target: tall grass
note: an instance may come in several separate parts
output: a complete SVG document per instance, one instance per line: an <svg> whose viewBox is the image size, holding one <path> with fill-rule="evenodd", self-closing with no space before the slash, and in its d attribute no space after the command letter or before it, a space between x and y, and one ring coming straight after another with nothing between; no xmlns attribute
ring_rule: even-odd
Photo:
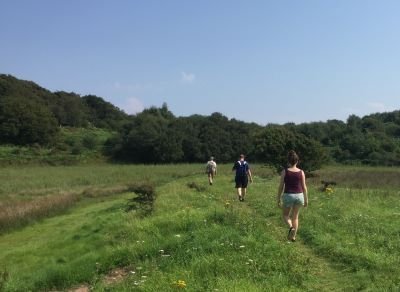
<svg viewBox="0 0 400 292"><path fill-rule="evenodd" d="M188 291L265 291L266 287L295 289L303 287L310 277L308 273L307 258L267 232L265 228L265 221L244 204L237 201L230 177L216 178L217 188L208 187L202 193L182 182L165 185L158 190L159 195L153 216L139 221L133 213L126 222L121 235L116 238L115 243L120 253L112 259L112 265L130 266L133 272L127 280L112 287L116 291L128 291L136 288L145 291L175 291L178 280L185 281ZM108 288L101 281L93 289L101 291ZM195 178L194 182L199 185L206 183L206 178Z"/></svg>
<svg viewBox="0 0 400 292"><path fill-rule="evenodd" d="M141 186L147 186L146 184L141 184L137 185L131 184L127 186L119 186L104 188L97 188L89 187L80 192L75 191L65 192L44 196L39 196L36 198L29 200L24 200L11 203L9 202L0 204L0 234L16 228L25 226L44 218L59 215L75 205L79 201L86 198L95 198L113 195L114 196L128 191L140 194ZM150 187L153 185L147 185Z"/></svg>
<svg viewBox="0 0 400 292"><path fill-rule="evenodd" d="M112 229L119 225L124 215L123 208L127 200L133 194L125 194L111 200L95 199L78 206L73 211L43 221L39 224L32 225L18 231L2 235L0 242L0 270L6 270L9 275L5 287L5 291L44 291L66 289L75 283L85 282L94 279L99 269L97 263L106 256L110 247L109 239Z"/></svg>
<svg viewBox="0 0 400 292"><path fill-rule="evenodd" d="M157 195L150 216L142 216L140 209L126 209L130 201L138 195L129 191L123 193L81 200L67 212L19 230L0 236L0 271L7 271L3 286L5 291L35 291L66 290L75 286L85 285L93 291L175 291L183 288L188 291L393 291L400 289L399 247L400 237L396 225L400 210L397 191L385 189L356 189L338 179L332 193L320 192L318 183L309 182L310 194L310 207L300 212L300 227L297 243L286 243L287 230L281 219L281 211L276 208L275 199L279 177L269 174L268 168L253 166L254 183L249 186L248 195L244 203L237 201L230 165L221 165L213 186L209 186L202 165L188 166L174 166L143 167L142 171L157 174L148 180L155 182ZM110 281L109 272L125 271L118 281ZM325 169L318 179L325 180L331 169ZM103 188L100 183L92 188ZM186 167L187 175L180 171Z"/></svg>
<svg viewBox="0 0 400 292"><path fill-rule="evenodd" d="M75 204L79 197L77 194L69 193L65 194L60 194L56 196L40 197L42 198L29 202L23 201L12 204L2 204L0 211L0 234L12 228L26 225L35 220L57 214L65 210Z"/></svg>
<svg viewBox="0 0 400 292"><path fill-rule="evenodd" d="M400 271L398 265L400 258L400 233L398 227L400 216L399 192L395 190L389 191L385 190L358 190L346 188L336 188L333 194L319 193L315 194L311 204L316 210L312 212L306 212L303 217L304 225L302 235L305 243L319 254L333 262L340 264L348 270L353 272L355 281L354 288L358 290L395 290L399 288L400 282Z"/></svg>
<svg viewBox="0 0 400 292"><path fill-rule="evenodd" d="M82 190L89 187L106 187L120 185L126 185L130 183L139 181L160 184L165 183L173 179L198 174L203 171L202 165L188 165L182 164L177 167L172 165L117 165L103 164L101 165L62 166L54 167L42 167L38 166L18 167L6 167L0 168L0 180L3 182L0 185L0 202L9 201L17 201L55 193L56 194L61 191Z"/></svg>
<svg viewBox="0 0 400 292"><path fill-rule="evenodd" d="M92 166L86 165L84 166L56 167L12 167L0 169L0 179L5 182L0 186L0 234L13 228L24 226L43 218L57 215L65 211L81 199L122 193L129 191L135 191L135 185L158 185L182 176L189 176L200 171L200 166L181 165L180 167L174 167L167 165L159 166L129 165L122 166L112 165L102 165Z"/></svg>
<svg viewBox="0 0 400 292"><path fill-rule="evenodd" d="M364 189L366 190L371 189L400 189L400 169L392 167L365 167L343 166L336 166L334 167L327 167L313 173L313 177L309 178L309 183L317 186L321 186L321 180L335 182L337 182L341 188Z"/></svg>

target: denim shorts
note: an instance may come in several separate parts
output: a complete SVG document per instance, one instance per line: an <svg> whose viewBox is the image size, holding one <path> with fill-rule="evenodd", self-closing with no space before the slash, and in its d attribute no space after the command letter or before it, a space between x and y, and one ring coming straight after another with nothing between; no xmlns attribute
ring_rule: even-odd
<svg viewBox="0 0 400 292"><path fill-rule="evenodd" d="M292 207L296 205L304 205L304 197L303 193L284 193L283 196L283 206L286 208Z"/></svg>

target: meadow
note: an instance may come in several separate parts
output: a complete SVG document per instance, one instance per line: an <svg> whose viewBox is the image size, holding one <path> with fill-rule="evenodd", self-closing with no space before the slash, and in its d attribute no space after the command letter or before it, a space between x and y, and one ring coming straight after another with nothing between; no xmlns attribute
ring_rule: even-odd
<svg viewBox="0 0 400 292"><path fill-rule="evenodd" d="M369 291L395 291L400 289L400 234L398 223L400 218L399 187L400 170L394 168L328 167L314 173L308 180L310 202L309 207L301 211L298 239L295 243L286 242L287 229L282 222L275 200L279 177L270 169L261 165L253 165L254 181L244 202L239 202L236 197L230 165L220 165L214 185L208 186L203 165L98 165L41 167L37 166L2 167L0 174L0 291L118 291ZM322 189L321 180L336 182L328 192Z"/></svg>

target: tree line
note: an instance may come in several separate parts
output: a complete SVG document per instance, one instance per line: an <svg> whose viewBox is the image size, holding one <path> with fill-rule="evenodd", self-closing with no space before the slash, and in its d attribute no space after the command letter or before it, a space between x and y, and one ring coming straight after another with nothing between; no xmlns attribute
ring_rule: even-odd
<svg viewBox="0 0 400 292"><path fill-rule="evenodd" d="M128 115L110 103L103 100L102 98L92 95L81 96L73 92L69 93L63 91L51 92L30 81L20 80L10 75L0 74L0 143L4 144L6 143L18 145L28 145L36 143L45 146L50 146L54 144L58 136L60 127L95 127L113 130L117 130L128 121Z"/></svg>
<svg viewBox="0 0 400 292"><path fill-rule="evenodd" d="M209 156L215 156L218 162L232 162L241 153L246 153L251 161L267 163L277 168L284 166L287 150L294 149L300 154L303 169L310 170L317 169L324 163L333 162L353 164L386 165L400 165L400 111L378 113L361 117L350 115L346 122L338 120L297 124L289 123L281 125L271 124L264 126L228 118L217 112L208 116L196 115L185 117L176 117L164 103L161 107L151 107L136 115L128 115L118 108L100 97L92 95L81 96L75 93L59 92L51 92L30 81L20 80L10 75L0 74L0 144L30 145L34 144L46 147L55 147L60 127L73 127L78 128L93 127L107 129L115 134L104 143L104 155L118 161L140 163L204 162Z"/></svg>

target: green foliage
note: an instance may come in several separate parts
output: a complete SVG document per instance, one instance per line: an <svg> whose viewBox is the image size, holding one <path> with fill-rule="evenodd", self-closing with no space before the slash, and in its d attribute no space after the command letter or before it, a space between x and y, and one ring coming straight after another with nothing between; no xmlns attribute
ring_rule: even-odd
<svg viewBox="0 0 400 292"><path fill-rule="evenodd" d="M118 158L125 160L134 162L155 163L176 162L181 160L183 154L180 147L181 141L181 134L175 131L174 124L174 119L176 119L163 109L158 110L158 109L153 108L138 115L135 118L132 124L126 127L125 135L122 139L123 143L118 153L116 154Z"/></svg>
<svg viewBox="0 0 400 292"><path fill-rule="evenodd" d="M304 169L311 170L332 162L341 163L396 166L400 165L400 111L373 114L362 117L350 115L346 122L334 120L298 124L289 123L282 126L274 125L261 126L254 123L247 123L227 118L223 114L216 112L208 116L193 115L188 117L175 117L165 102L161 107L151 107L131 117L112 104L94 95L81 96L72 92L51 92L30 81L21 80L9 75L0 74L0 144L28 145L37 144L43 147L56 148L60 153L68 152L76 160L86 161L90 151L99 156L104 155L115 160L126 162L153 163L204 162L212 155L219 162L232 162L241 153L247 154L251 161L257 160L277 166L282 164L288 148L298 149ZM100 145L94 136L87 136L82 139L68 139L64 141L59 137L60 127L93 129L98 127L114 133ZM264 134L274 127L279 128L281 132L272 135L276 141L272 141ZM277 154L271 156L267 152ZM65 157L66 162L72 160Z"/></svg>
<svg viewBox="0 0 400 292"><path fill-rule="evenodd" d="M106 130L95 128L59 128L59 133L53 147L43 147L36 143L30 146L0 145L0 165L25 165L29 164L50 165L62 165L83 164L93 162L106 161L103 154L105 141L111 137L115 133Z"/></svg>
<svg viewBox="0 0 400 292"><path fill-rule="evenodd" d="M346 124L340 121L332 120L326 122L312 123L296 125L291 125L290 129L304 134L308 137L320 142L328 152L328 159L339 163L356 164L383 165L394 166L400 164L400 145L399 141L400 133L400 111L394 111L390 113L374 114L360 118L354 115L350 115Z"/></svg>
<svg viewBox="0 0 400 292"><path fill-rule="evenodd" d="M101 98L93 95L82 96L82 101L88 109L88 122L93 126L100 128L104 128L112 130L120 130L124 124L128 123L129 119L127 115L122 111L118 108L110 103L105 101Z"/></svg>
<svg viewBox="0 0 400 292"><path fill-rule="evenodd" d="M298 154L300 158L299 166L303 169L309 172L320 168L325 158L325 154L321 145L316 141L306 137L305 135L287 130L283 127L277 126L269 126L264 129L255 135L255 143L254 154L258 161L266 162L274 167L279 171L283 168L287 166L287 153L291 150L295 150Z"/></svg>
<svg viewBox="0 0 400 292"><path fill-rule="evenodd" d="M229 120L220 113L213 113L210 117L196 116L177 118L170 112L165 103L162 108L151 108L144 111L133 118L132 124L126 125L123 133L119 136L114 137L106 143L108 152L114 155L118 159L127 161L147 163L195 162L203 162L211 156L215 156L219 162L226 162L235 160L239 153L249 153L253 144L251 140L251 129L260 128L256 125L249 125L245 123L234 120Z"/></svg>
<svg viewBox="0 0 400 292"><path fill-rule="evenodd" d="M82 140L82 143L85 148L91 150L95 150L98 144L97 139L97 137L93 134L88 134L84 136Z"/></svg>
<svg viewBox="0 0 400 292"><path fill-rule="evenodd" d="M59 130L56 120L50 111L44 105L26 98L10 97L0 99L0 143L9 143L19 145L25 145L37 143L44 145L48 145L55 141Z"/></svg>
<svg viewBox="0 0 400 292"><path fill-rule="evenodd" d="M142 216L148 216L153 212L154 204L156 197L155 185L147 183L138 183L129 185L128 190L135 193L135 197L129 200L127 206L125 210L130 211L135 210L140 212Z"/></svg>
<svg viewBox="0 0 400 292"><path fill-rule="evenodd" d="M114 130L120 129L130 118L123 112L111 104L96 96L90 95L81 98L78 94L59 91L53 93L29 81L20 80L10 75L0 74L0 126L1 130L0 143L11 143L21 145L36 143L43 145L51 144L55 140L58 130L58 126L77 127L85 127L92 126Z"/></svg>
<svg viewBox="0 0 400 292"><path fill-rule="evenodd" d="M78 148L81 150L77 151L81 154L83 153L86 155L94 155L100 151L102 151L102 149L106 140L114 134L106 130L95 128L62 128L60 138L57 143L56 148L57 150L67 152L73 152L72 149Z"/></svg>
<svg viewBox="0 0 400 292"><path fill-rule="evenodd" d="M54 98L52 99L52 103L50 107L52 109L58 120L58 122L61 126L76 127L83 127L87 125L88 117L88 111L79 95L73 93L69 93L60 91L54 93Z"/></svg>

